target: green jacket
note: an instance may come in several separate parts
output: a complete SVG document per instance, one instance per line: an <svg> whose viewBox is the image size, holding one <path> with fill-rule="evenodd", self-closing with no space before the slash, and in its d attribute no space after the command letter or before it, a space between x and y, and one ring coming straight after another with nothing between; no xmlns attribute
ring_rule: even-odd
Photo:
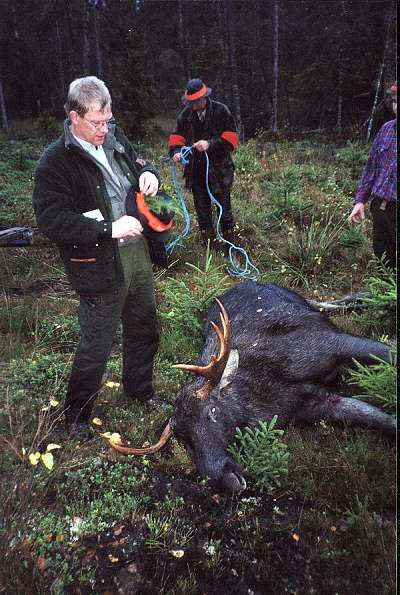
<svg viewBox="0 0 400 595"><path fill-rule="evenodd" d="M33 197L33 204L39 229L58 246L71 285L78 293L89 294L109 293L125 282L118 248L118 241L112 238L112 210L101 171L89 154L76 144L68 129L68 120L64 126L64 134L47 148L40 160L36 170ZM132 180L132 187L138 187L139 176L146 171L150 171L159 177L155 168L139 159L131 145L120 129L116 128L106 135L105 145L114 147L114 156L126 176ZM97 209L101 211L104 221L97 221L84 216L83 213Z"/></svg>

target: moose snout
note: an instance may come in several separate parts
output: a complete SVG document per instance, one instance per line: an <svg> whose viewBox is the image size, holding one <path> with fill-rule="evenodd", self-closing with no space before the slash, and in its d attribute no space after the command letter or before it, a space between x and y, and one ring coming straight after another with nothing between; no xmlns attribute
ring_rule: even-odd
<svg viewBox="0 0 400 595"><path fill-rule="evenodd" d="M214 451L211 457L209 453L194 453L194 459L199 475L203 478L210 477L211 484L217 488L234 493L238 493L246 489L247 485L242 473L240 466L230 457L225 452L217 453Z"/></svg>

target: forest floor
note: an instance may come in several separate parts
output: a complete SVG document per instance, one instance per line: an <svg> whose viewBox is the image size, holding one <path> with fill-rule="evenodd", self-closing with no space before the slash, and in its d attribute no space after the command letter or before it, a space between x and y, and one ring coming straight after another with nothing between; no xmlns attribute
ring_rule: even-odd
<svg viewBox="0 0 400 595"><path fill-rule="evenodd" d="M368 430L329 427L323 420L309 428L287 428L282 438L290 454L287 477L267 489L258 488L254 477L247 477L248 488L236 497L219 491L198 477L187 449L175 437L156 455L137 458L116 454L101 435L106 431L116 432L136 446L155 442L172 411L177 392L188 377L183 371L170 368L172 363L194 360L202 345L201 319L212 298L237 281L226 275L226 262L220 255L206 256L195 223L183 246L178 248L167 270L155 269L156 289L163 334L155 368L155 390L169 403L169 412L150 411L124 401L120 385L121 337L118 331L103 388L96 401L92 419L94 439L81 445L66 438L62 420L62 407L68 375L79 331L76 320L78 301L68 285L56 249L39 236L35 245L24 248L0 248L1 284L0 315L0 351L3 362L0 371L0 454L2 517L0 528L0 592L8 595L65 594L212 595L216 594L375 595L396 593L396 453L392 443ZM347 228L345 220L351 205L351 198L367 149L360 142L326 137L272 142L261 137L244 143L235 155L236 175L232 201L238 224L237 235L261 273L261 281L279 283L308 297L326 299L369 288L368 280L379 275L371 253L369 223L362 229ZM33 136L5 138L0 155L1 227L35 224L30 202L33 172L46 140ZM395 342L394 319L381 308L368 314L342 313L334 321L345 330ZM150 141L140 149L163 170L165 191L174 194L164 148Z"/></svg>

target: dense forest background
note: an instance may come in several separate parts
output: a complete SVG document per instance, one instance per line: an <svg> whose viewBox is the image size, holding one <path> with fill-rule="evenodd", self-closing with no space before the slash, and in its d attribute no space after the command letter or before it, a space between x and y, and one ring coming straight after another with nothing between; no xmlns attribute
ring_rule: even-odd
<svg viewBox="0 0 400 595"><path fill-rule="evenodd" d="M319 129L330 129L340 134L346 127L367 133L372 124L375 129L389 116L383 102L385 86L396 78L396 3L392 0L18 0L2 1L0 7L0 98L3 128L7 128L12 120L45 116L62 117L62 107L69 82L80 75L95 74L106 81L112 91L115 113L133 134L140 134L147 119L156 115L175 116L180 106L180 97L189 77L202 77L212 89L214 97L229 104L235 115L243 137L248 138L261 131L278 132Z"/></svg>

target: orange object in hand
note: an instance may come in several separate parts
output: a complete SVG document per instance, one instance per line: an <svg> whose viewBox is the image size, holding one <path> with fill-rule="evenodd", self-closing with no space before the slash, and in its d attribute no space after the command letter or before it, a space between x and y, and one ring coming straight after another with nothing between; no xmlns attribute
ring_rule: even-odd
<svg viewBox="0 0 400 595"><path fill-rule="evenodd" d="M145 218L150 228L157 232L165 231L171 228L173 224L172 220L167 223L161 222L153 213L147 203L145 197L144 193L140 192L136 192L136 204L138 212L142 214Z"/></svg>

